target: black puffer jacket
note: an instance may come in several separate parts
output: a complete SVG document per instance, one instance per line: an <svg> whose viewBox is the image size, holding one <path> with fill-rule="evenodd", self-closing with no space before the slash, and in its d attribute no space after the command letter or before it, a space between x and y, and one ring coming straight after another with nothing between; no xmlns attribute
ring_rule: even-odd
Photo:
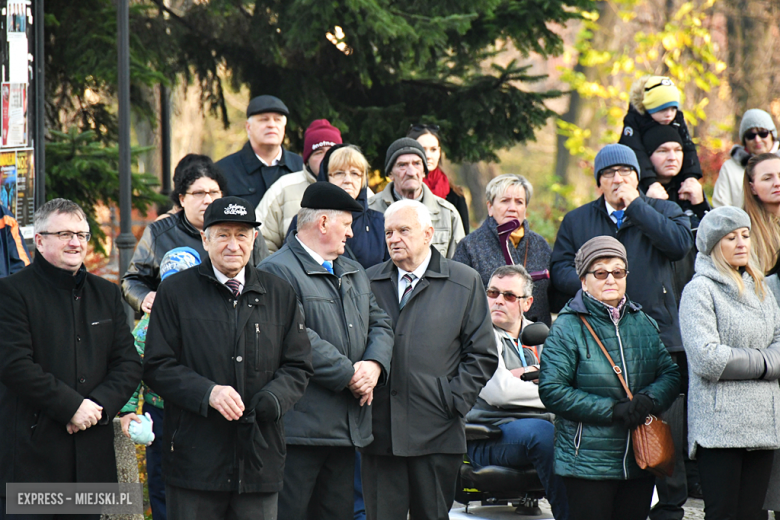
<svg viewBox="0 0 780 520"><path fill-rule="evenodd" d="M159 268L161 260L167 252L176 247L191 247L199 253L202 261L208 256L203 248L200 232L187 220L184 211L180 211L173 216L154 222L147 226L137 246L127 271L122 277L121 284L122 292L125 299L137 312L141 312L141 304L148 293L157 290L160 280ZM268 248L262 235L259 232L248 265L256 265L263 259L269 255Z"/></svg>

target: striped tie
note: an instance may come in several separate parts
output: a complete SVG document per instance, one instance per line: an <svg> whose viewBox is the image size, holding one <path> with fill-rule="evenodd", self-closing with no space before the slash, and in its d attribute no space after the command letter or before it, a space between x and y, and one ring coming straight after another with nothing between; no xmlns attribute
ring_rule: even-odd
<svg viewBox="0 0 780 520"><path fill-rule="evenodd" d="M240 294L240 282L234 279L230 279L225 282L225 285L229 287L233 293L236 298L238 298Z"/></svg>
<svg viewBox="0 0 780 520"><path fill-rule="evenodd" d="M412 273L407 273L401 278L407 283L400 301L400 309L403 309L406 304L410 298L413 287L412 283L417 277Z"/></svg>

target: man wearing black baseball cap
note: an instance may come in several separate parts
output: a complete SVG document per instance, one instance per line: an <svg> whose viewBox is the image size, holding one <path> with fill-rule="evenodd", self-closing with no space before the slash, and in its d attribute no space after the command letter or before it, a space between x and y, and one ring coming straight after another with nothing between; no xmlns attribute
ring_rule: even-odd
<svg viewBox="0 0 780 520"><path fill-rule="evenodd" d="M163 442L163 462L168 516L171 520L196 518L239 519L275 518L284 462L284 440L277 421L300 399L313 372L310 343L295 292L287 282L247 265L257 233L254 207L239 197L226 197L215 200L205 211L202 238L208 257L199 265L168 277L159 287L147 335L144 378L166 402Z"/></svg>
<svg viewBox="0 0 780 520"><path fill-rule="evenodd" d="M378 306L371 292L369 279L360 264L344 255L346 239L351 237L352 211L362 210L361 205L343 189L328 182L316 182L307 188L303 196L297 222L297 233L289 235L284 246L276 253L262 262L257 268L277 275L292 285L302 305L312 349L314 375L300 403L284 417L287 452L283 489L279 496L279 517L288 520L351 520L353 516L353 489L355 458L355 447L365 447L373 441L371 407L374 388L385 383L388 376L393 346L393 335L389 316Z"/></svg>
<svg viewBox="0 0 780 520"><path fill-rule="evenodd" d="M247 117L246 126L248 141L241 150L223 158L217 164L227 179L227 195L239 196L247 200L253 208L257 206L268 188L283 175L302 170L304 162L300 156L286 150L282 147L289 110L280 99L269 95L262 95L251 99L246 112Z"/></svg>

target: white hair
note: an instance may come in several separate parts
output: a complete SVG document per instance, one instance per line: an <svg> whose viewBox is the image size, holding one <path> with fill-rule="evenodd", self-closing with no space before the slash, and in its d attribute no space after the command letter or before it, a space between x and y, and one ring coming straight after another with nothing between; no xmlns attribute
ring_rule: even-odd
<svg viewBox="0 0 780 520"><path fill-rule="evenodd" d="M301 230L310 225L318 221L322 215L326 215L329 220L335 220L339 213L350 213L345 211L325 209L319 209L301 208L298 213L297 229Z"/></svg>
<svg viewBox="0 0 780 520"><path fill-rule="evenodd" d="M494 204L495 198L505 193L511 186L520 186L524 188L526 196L526 206L529 206L533 192L533 188L530 182L523 176L516 174L503 174L496 177L489 182L486 187L486 199L489 204Z"/></svg>
<svg viewBox="0 0 780 520"><path fill-rule="evenodd" d="M405 208L410 208L414 209L417 216L418 221L423 229L433 226L430 213L425 205L418 201L411 199L404 199L395 202L388 207L384 215L386 220L399 211Z"/></svg>

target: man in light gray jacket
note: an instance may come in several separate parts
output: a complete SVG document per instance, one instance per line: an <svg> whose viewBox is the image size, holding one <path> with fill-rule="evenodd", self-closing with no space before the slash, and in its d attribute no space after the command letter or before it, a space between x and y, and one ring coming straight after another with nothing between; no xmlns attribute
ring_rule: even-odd
<svg viewBox="0 0 780 520"><path fill-rule="evenodd" d="M501 266L493 272L486 291L490 308L498 354L498 366L493 376L482 390L475 405L465 418L467 422L497 426L504 432L500 439L473 441L468 444L468 454L470 462L478 467L493 465L520 468L533 464L540 478L556 519L568 520L569 512L565 489L562 478L554 474L554 427L539 397L538 381L525 381L520 378L525 373L538 372L542 346L524 346L520 340L521 331L532 323L523 316L533 303L533 280L522 265Z"/></svg>

